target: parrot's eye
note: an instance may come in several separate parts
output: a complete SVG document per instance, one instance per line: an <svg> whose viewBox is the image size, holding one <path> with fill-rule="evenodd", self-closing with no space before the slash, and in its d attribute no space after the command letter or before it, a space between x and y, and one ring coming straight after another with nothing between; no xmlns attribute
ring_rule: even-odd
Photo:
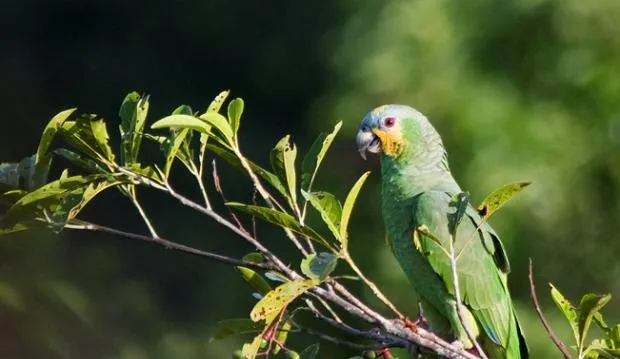
<svg viewBox="0 0 620 359"><path fill-rule="evenodd" d="M383 119L384 125L389 128L390 127L394 126L396 119L393 117L387 117Z"/></svg>

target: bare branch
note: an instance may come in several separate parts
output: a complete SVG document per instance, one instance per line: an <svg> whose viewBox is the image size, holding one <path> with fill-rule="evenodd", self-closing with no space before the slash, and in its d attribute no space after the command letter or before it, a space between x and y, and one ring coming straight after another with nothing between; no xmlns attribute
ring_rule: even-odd
<svg viewBox="0 0 620 359"><path fill-rule="evenodd" d="M535 310L547 333L553 342L562 354L565 359L572 359L572 356L568 350L566 346L556 335L548 323L546 319L543 314L537 298L535 286L533 276L533 267L532 260L533 259L529 258L528 276L530 288L530 294Z"/></svg>
<svg viewBox="0 0 620 359"><path fill-rule="evenodd" d="M204 257L223 263L238 266L242 266L262 270L273 270L277 268L270 262L260 263L251 262L222 255L202 250L175 242L159 237L152 237L120 230L97 224L81 221L75 221L66 225L65 228L77 230L84 230L108 233L130 239L139 240L147 242L159 244L169 249L175 250Z"/></svg>

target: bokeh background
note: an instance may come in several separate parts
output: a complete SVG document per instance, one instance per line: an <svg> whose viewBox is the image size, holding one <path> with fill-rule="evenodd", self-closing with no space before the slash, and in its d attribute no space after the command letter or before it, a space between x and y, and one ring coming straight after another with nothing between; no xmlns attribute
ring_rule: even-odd
<svg viewBox="0 0 620 359"><path fill-rule="evenodd" d="M531 180L534 184L491 220L506 244L513 266L510 284L535 358L559 358L535 317L527 293L527 259L532 256L544 311L558 332L569 343L568 327L549 298L546 282L553 282L574 301L587 291L620 294L620 100L620 2L613 0L346 1L177 1L11 0L2 3L0 22L0 161L15 161L34 152L42 128L56 112L71 107L105 116L111 133L118 127L117 108L126 93L133 90L152 94L151 121L165 115L182 102L202 110L222 88L247 100L241 140L247 153L259 163L268 164L268 150L284 134L291 133L303 153L316 135L343 119L344 125L316 185L342 197L364 169L377 169L376 159L361 161L352 140L359 120L370 109L382 103L408 103L428 115L444 137L454 175L477 202L498 185L517 180ZM59 236L44 232L27 232L0 238L0 358L75 358L162 359L227 358L247 337L209 343L210 330L217 320L246 316L255 300L232 268L147 244L92 233L64 232ZM364 190L352 222L352 249L361 266L405 310L415 312L413 294L384 244L379 204L378 173L374 173ZM141 195L161 234L187 244L239 256L251 250L247 244L202 217L157 194L143 191ZM83 215L90 220L133 231L146 231L128 202L112 192L97 199ZM221 164L228 199L248 201L251 196L250 182ZM284 253L291 250L281 232L264 226L259 235ZM175 173L177 189L199 198L191 179L179 167ZM345 349L324 344L320 358L345 358L355 353ZM604 310L611 321L620 319L619 297ZM300 348L314 339L294 337L293 346ZM361 290L361 296L374 303L371 293ZM156 159L157 147L144 153ZM289 254L292 266L301 258Z"/></svg>

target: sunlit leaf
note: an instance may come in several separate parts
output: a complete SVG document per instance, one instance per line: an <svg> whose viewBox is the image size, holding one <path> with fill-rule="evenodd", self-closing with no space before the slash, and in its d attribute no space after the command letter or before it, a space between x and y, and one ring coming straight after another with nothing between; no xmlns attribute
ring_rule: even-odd
<svg viewBox="0 0 620 359"><path fill-rule="evenodd" d="M224 137L225 143L229 144L233 144L233 137L234 137L232 128L225 117L218 113L214 112L207 112L199 116L199 118L207 123L207 124L212 126L220 132Z"/></svg>
<svg viewBox="0 0 620 359"><path fill-rule="evenodd" d="M580 302L578 312L578 317L577 319L579 335L580 340L578 342L580 348L583 348L586 337L594 315L598 313L602 307L604 307L611 299L611 294L599 295L590 293L583 296Z"/></svg>
<svg viewBox="0 0 620 359"><path fill-rule="evenodd" d="M165 117L157 121L151 125L151 129L174 128L186 128L194 130L205 133L210 133L212 127L210 126L199 118L190 115L178 114L173 114Z"/></svg>
<svg viewBox="0 0 620 359"><path fill-rule="evenodd" d="M304 190L309 191L315 178L322 161L331 145L335 137L341 128L342 122L338 122L335 126L333 131L329 134L321 133L315 141L304 157L302 163L301 186Z"/></svg>
<svg viewBox="0 0 620 359"><path fill-rule="evenodd" d="M301 265L301 270L303 274L310 278L320 282L324 280L333 272L337 265L338 257L330 253L321 252L317 254L319 255L311 254L302 260Z"/></svg>
<svg viewBox="0 0 620 359"><path fill-rule="evenodd" d="M328 247L328 245L324 238L311 228L301 224L292 216L286 213L266 207L245 204L234 202L229 202L225 205L240 210L248 214L253 215L262 220L282 227L287 228L294 232L304 235Z"/></svg>
<svg viewBox="0 0 620 359"><path fill-rule="evenodd" d="M173 162L177 155L181 146L184 142L190 130L189 128L184 128L177 131L172 130L169 138L167 142L165 142L164 150L166 153L166 161L164 167L164 173L167 179L168 178Z"/></svg>
<svg viewBox="0 0 620 359"><path fill-rule="evenodd" d="M223 320L217 322L212 330L209 342L213 342L215 340L220 340L235 335L243 335L248 334L257 333L261 331L261 326L248 318L236 318Z"/></svg>
<svg viewBox="0 0 620 359"><path fill-rule="evenodd" d="M149 107L149 96L142 97L136 92L130 92L125 98L120 108L119 113L121 120L120 130L121 134L121 164L125 165L129 165L137 161L141 144L142 135Z"/></svg>
<svg viewBox="0 0 620 359"><path fill-rule="evenodd" d="M302 351L300 352L299 357L301 359L317 359L318 354L320 347L319 343L316 343L309 346Z"/></svg>
<svg viewBox="0 0 620 359"><path fill-rule="evenodd" d="M262 333L255 337L251 343L245 343L242 348L242 354L245 359L254 359L260 347L261 342L263 341Z"/></svg>
<svg viewBox="0 0 620 359"><path fill-rule="evenodd" d="M295 145L290 143L290 136L288 135L280 140L272 150L270 158L272 167L275 174L277 175L281 182L287 184L288 194L287 198L289 199L292 208L295 208L297 202L296 177L295 162L297 154L297 149Z"/></svg>
<svg viewBox="0 0 620 359"><path fill-rule="evenodd" d="M230 91L221 91L215 98L208 107L206 112L219 112L222 105L228 96ZM206 133L200 133L200 139L199 166L200 172L202 175L204 164L204 156L207 146L209 136L208 132Z"/></svg>
<svg viewBox="0 0 620 359"><path fill-rule="evenodd" d="M40 139L35 159L35 182L37 182L37 186L35 188L40 186L47 182L47 175L51 162L51 155L47 152L53 140L65 121L77 110L73 108L61 112L56 115L49 121L44 130Z"/></svg>
<svg viewBox="0 0 620 359"><path fill-rule="evenodd" d="M340 225L340 239L342 246L346 248L348 241L348 223L355 203L358 195L363 185L370 173L370 171L365 173L358 179L349 192L345 200L343 207L341 220Z"/></svg>
<svg viewBox="0 0 620 359"><path fill-rule="evenodd" d="M562 313L568 321L573 332L574 337L576 343L581 343L580 334L578 320L578 314L576 309L571 302L566 299L556 287L549 283L551 290L551 294L552 298Z"/></svg>
<svg viewBox="0 0 620 359"><path fill-rule="evenodd" d="M253 172L254 172L264 179L268 183L281 194L286 197L287 195L287 190L276 175L252 162L252 161L247 160ZM227 149L211 144L207 144L207 148L218 156L243 173L246 173L238 157L234 153Z"/></svg>
<svg viewBox="0 0 620 359"><path fill-rule="evenodd" d="M244 109L244 101L240 98L234 98L228 105L228 117L234 135L236 135L240 126L241 117Z"/></svg>
<svg viewBox="0 0 620 359"><path fill-rule="evenodd" d="M517 182L515 183L507 184L491 192L482 202L478 207L479 214L486 220L495 212L513 197L532 183L530 182Z"/></svg>
<svg viewBox="0 0 620 359"><path fill-rule="evenodd" d="M250 318L254 321L266 320L269 324L277 314L295 299L309 289L315 286L314 280L310 279L297 279L285 283L277 287L268 293L255 305L250 314Z"/></svg>
<svg viewBox="0 0 620 359"><path fill-rule="evenodd" d="M450 213L448 216L449 221L448 225L449 231L452 236L455 236L457 229L465 214L467 207L469 204L469 198L468 194L464 192L461 192L452 197L450 201L450 207L454 209L454 213Z"/></svg>
<svg viewBox="0 0 620 359"><path fill-rule="evenodd" d="M266 294L272 289L265 279L258 273L252 269L242 266L237 266L236 268L240 274L243 279L255 290L264 296ZM243 259L250 262L259 263L264 261L264 257L259 253L250 253L243 257Z"/></svg>
<svg viewBox="0 0 620 359"><path fill-rule="evenodd" d="M292 327L292 323L288 320L284 319L280 325L279 325L274 337L275 341L281 345L275 345L272 351L274 355L279 353L281 349L281 346L285 344L290 332Z"/></svg>
<svg viewBox="0 0 620 359"><path fill-rule="evenodd" d="M302 191L304 196L319 213L322 219L336 239L340 239L340 223L342 216L342 206L333 194L326 192L313 192L309 193Z"/></svg>

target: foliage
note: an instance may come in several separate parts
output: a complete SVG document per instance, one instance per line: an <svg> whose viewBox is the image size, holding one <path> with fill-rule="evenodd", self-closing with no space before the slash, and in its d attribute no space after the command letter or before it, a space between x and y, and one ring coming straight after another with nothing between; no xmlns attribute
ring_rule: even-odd
<svg viewBox="0 0 620 359"><path fill-rule="evenodd" d="M613 326L609 326L604 319L601 310L611 299L611 294L605 294L603 295L590 293L583 296L580 301L578 306L573 305L556 287L550 284L551 290L551 295L555 303L568 322L572 331L574 337L575 343L573 347L576 351L579 359L586 358L596 359L601 358L609 359L616 358L620 358L620 323ZM587 341L590 337L589 332L592 322L599 328L605 337L592 339L588 345Z"/></svg>

